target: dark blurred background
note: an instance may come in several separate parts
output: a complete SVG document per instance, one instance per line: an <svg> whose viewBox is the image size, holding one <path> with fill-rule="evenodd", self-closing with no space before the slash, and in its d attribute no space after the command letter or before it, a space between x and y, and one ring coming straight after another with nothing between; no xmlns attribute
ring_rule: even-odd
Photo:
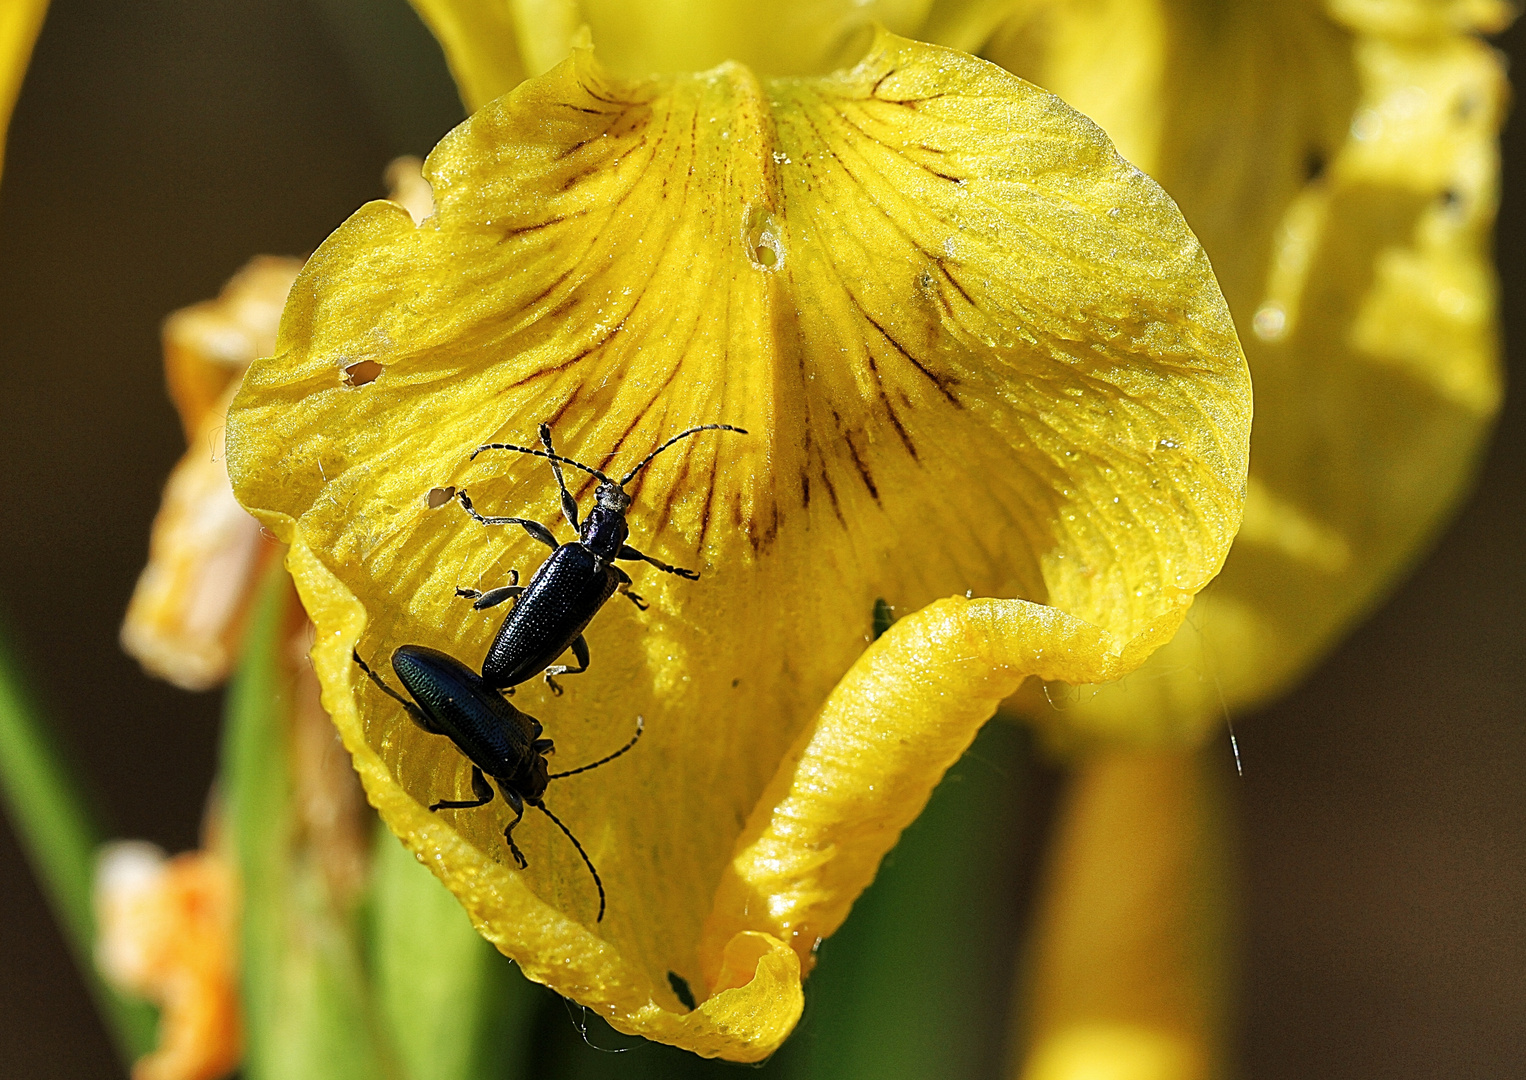
<svg viewBox="0 0 1526 1080"><path fill-rule="evenodd" d="M190 695L148 678L117 647L117 628L145 553L161 485L184 443L162 383L158 325L170 310L209 297L253 253L305 254L362 201L382 195L381 170L394 155L425 152L462 114L441 60L400 0L371 0L361 23L350 0L54 0L13 120L0 202L0 608L43 702L96 789L112 834L150 839L173 851L193 847L216 752L220 695ZM1233 783L1244 828L1245 914L1241 1062L1248 1080L1526 1076L1526 461L1526 407L1511 393L1475 496L1413 577L1298 691L1268 712L1236 718L1245 776ZM0 825L0 1077L118 1077L114 1055L7 825ZM1526 201L1519 198L1526 140L1519 115L1505 131L1505 198L1497 238L1514 387L1526 382ZM1499 44L1514 57L1526 47L1526 31L1514 29ZM395 61L398 41L415 50L406 65Z"/></svg>

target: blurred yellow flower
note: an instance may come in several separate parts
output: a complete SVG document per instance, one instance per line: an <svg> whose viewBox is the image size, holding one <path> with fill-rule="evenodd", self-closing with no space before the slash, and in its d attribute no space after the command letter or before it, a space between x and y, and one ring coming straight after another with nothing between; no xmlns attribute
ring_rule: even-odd
<svg viewBox="0 0 1526 1080"><path fill-rule="evenodd" d="M799 1018L802 975L891 845L999 702L1031 674L1078 683L1120 677L1170 636L1219 564L1239 523L1251 404L1243 358L1206 259L1172 204L1085 120L1045 93L959 53L883 35L856 68L820 79L761 79L735 63L698 75L622 80L584 51L481 110L442 142L426 165L438 212L420 225L384 202L365 206L315 253L292 291L274 357L251 367L229 417L229 467L239 499L290 547L288 565L318 630L314 659L329 708L382 817L460 898L481 930L528 973L629 1031L737 1061L766 1057ZM530 868L516 871L503 844L504 808L434 816L425 807L468 787L468 763L445 739L422 732L357 672L350 653L383 658L399 643L426 643L473 662L494 628L455 597L457 586L496 586L542 554L521 532L484 532L446 494L467 488L484 511L556 520L555 488L534 459L469 455L492 438L526 442L540 421L552 421L561 451L605 469L629 466L678 429L706 421L740 424L750 436L688 440L642 473L629 519L644 551L705 572L700 583L638 578L651 610L611 607L588 630L594 664L557 704L528 683L515 703L540 716L569 764L598 757L645 715L647 738L606 775L558 782L547 798L599 864L610 899L602 924L578 856L546 821L516 831ZM909 615L866 651L876 596Z"/></svg>
<svg viewBox="0 0 1526 1080"><path fill-rule="evenodd" d="M1125 156L1163 184L1206 247L1235 320L1255 379L1257 412L1243 528L1219 578L1203 595L1184 631L1125 683L1076 691L1027 688L1021 709L1052 728L1058 739L1191 744L1222 726L1225 708L1247 709L1284 691L1387 591L1442 527L1465 490L1502 395L1491 234L1498 194L1498 136L1507 90L1501 59L1473 34L1502 29L1513 10L1501 0L1307 0L1205 6L1176 0L1029 3L998 33L985 55L1054 92L1103 126Z"/></svg>
<svg viewBox="0 0 1526 1080"><path fill-rule="evenodd" d="M153 674L191 691L221 684L237 657L251 590L261 561L274 547L261 539L259 524L235 501L227 476L223 443L227 408L250 361L273 351L276 329L286 296L302 263L298 259L264 256L255 258L227 283L218 298L177 311L164 321L163 336L167 382L187 435L188 448L169 478L152 533L149 560L136 585L120 634L123 648Z"/></svg>
<svg viewBox="0 0 1526 1080"><path fill-rule="evenodd" d="M1062 743L1102 748L1122 742L1191 746L1221 726L1226 712L1265 702L1298 679L1416 558L1462 495L1501 396L1494 285L1489 247L1498 187L1497 137L1507 90L1499 58L1472 34L1502 29L1512 8L1491 0L1344 0L1204 5L1150 0L1026 4L989 46L986 55L1053 90L1094 119L1176 199L1213 260L1256 378L1257 412L1244 524L1220 577L1204 593L1182 632L1124 683L1094 688L1025 688L1019 702ZM1202 861L1170 863L1167 848L1204 831L1205 805L1170 789L1169 771L1105 750L1077 761L1074 805L1114 806L1109 826L1100 812L1060 833L1041 935L1012 1075L1032 1080L1102 1077L1190 1080L1220 1072L1226 952L1195 940L1233 901L1204 899ZM1162 894L1140 896L1152 878ZM1181 816L1157 821L1169 805Z"/></svg>
<svg viewBox="0 0 1526 1080"><path fill-rule="evenodd" d="M1016 1028L1026 1036L1015 1050L1012 1075L1027 1080L1204 1080L1219 1073L1229 1005L1225 984L1231 904L1226 896L1233 873L1214 773L1204 755L1178 751L1094 753L1077 764L1060 810L1038 918L1028 983Z"/></svg>

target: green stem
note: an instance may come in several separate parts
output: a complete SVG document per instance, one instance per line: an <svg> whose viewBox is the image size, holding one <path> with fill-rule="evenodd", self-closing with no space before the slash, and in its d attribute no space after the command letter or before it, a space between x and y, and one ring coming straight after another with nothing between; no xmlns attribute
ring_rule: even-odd
<svg viewBox="0 0 1526 1080"><path fill-rule="evenodd" d="M42 889L51 904L90 993L107 1022L125 1062L130 1064L153 1047L155 1040L155 1012L147 1003L121 995L102 981L93 962L96 928L92 897L96 854L103 834L92 812L86 790L23 686L23 681L0 629L0 789L10 819Z"/></svg>
<svg viewBox="0 0 1526 1080"><path fill-rule="evenodd" d="M321 868L300 840L294 797L290 719L292 704L290 676L281 659L295 598L283 567L276 561L263 581L245 641L243 658L228 698L223 764L230 824L242 892L242 984L247 1047L243 1075L251 1080L386 1080L399 1074L380 1030L367 980L357 918L330 898Z"/></svg>
<svg viewBox="0 0 1526 1080"><path fill-rule="evenodd" d="M533 1026L547 993L524 978L515 965L477 933L459 902L385 827L378 824L371 888L371 928L373 988L408 1080L521 1080L533 1076L531 1056Z"/></svg>

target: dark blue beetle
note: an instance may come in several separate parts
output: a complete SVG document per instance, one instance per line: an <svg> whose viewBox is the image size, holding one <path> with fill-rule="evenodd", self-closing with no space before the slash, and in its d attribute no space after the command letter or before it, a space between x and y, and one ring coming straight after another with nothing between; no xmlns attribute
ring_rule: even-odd
<svg viewBox="0 0 1526 1080"><path fill-rule="evenodd" d="M636 735L619 750L590 764L560 773L549 773L546 755L553 752L553 741L542 737L541 722L516 708L472 670L444 652L418 645L403 645L393 651L392 667L413 701L396 692L355 653L354 660L374 683L403 707L410 717L425 731L448 737L472 763L471 782L474 800L441 800L430 805L429 810L476 808L490 803L495 795L486 778L491 777L516 816L503 832L514 860L522 870L528 864L511 835L529 804L544 813L572 842L594 878L599 897L598 922L605 913L605 893L599 874L575 835L542 803L548 782L589 771L624 755L642 735L643 721L638 716Z"/></svg>
<svg viewBox="0 0 1526 1080"><path fill-rule="evenodd" d="M519 524L534 538L554 550L524 587L514 571L510 585L483 592L457 588L457 594L474 600L473 608L482 610L516 597L517 601L496 634L481 668L486 686L512 693L512 688L542 672L554 693L562 693L554 676L586 671L590 654L582 632L604 604L618 590L644 611L646 603L629 589L632 580L613 560L640 560L688 580L698 580L697 572L668 565L629 546L625 515L632 501L624 489L656 456L686 437L711 429L747 434L746 430L727 424L709 424L690 428L666 441L616 482L598 470L554 452L549 425L540 424L539 431L544 450L499 443L477 447L471 458L487 450L508 450L549 459L558 486L564 515L579 539L562 545L542 523L518 517L489 517L478 513L464 489L456 494L464 508L476 520L485 525ZM565 464L598 478L594 507L580 526L577 503L566 486L561 467ZM552 664L570 647L578 666Z"/></svg>

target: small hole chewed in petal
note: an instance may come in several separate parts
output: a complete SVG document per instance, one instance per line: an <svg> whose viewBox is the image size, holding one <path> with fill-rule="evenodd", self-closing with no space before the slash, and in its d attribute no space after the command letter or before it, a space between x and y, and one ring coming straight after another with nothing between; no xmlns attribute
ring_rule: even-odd
<svg viewBox="0 0 1526 1080"><path fill-rule="evenodd" d="M746 244L755 265L764 270L777 270L782 268L784 260L784 250L781 229L773 214L761 207L750 207L743 218L747 237Z"/></svg>
<svg viewBox="0 0 1526 1080"><path fill-rule="evenodd" d="M229 424L230 466L243 502L292 545L288 563L318 630L314 659L341 731L381 815L468 905L480 929L527 972L631 1031L736 1061L766 1057L798 1019L811 936L831 933L887 848L1004 693L1030 672L1100 680L1122 674L1172 631L1218 565L1240 521L1250 395L1242 355L1208 262L1174 206L1085 119L1051 96L969 56L885 36L858 67L826 78L762 80L734 63L697 76L613 79L585 51L485 108L445 139L425 164L437 211L420 225L388 203L365 206L318 250L294 290L275 357L253 370ZM584 631L591 662L554 697L532 679L513 702L539 719L564 762L594 761L627 738L629 717L646 717L643 742L607 772L557 780L547 801L597 864L609 902L599 923L580 856L543 815L529 814L513 833L529 867L520 872L502 840L513 813L500 799L468 814L429 814L428 804L471 788L470 766L449 739L422 731L351 662L416 642L479 665L504 609L474 611L468 597L535 570L570 533L549 463L528 453L473 453L488 442L536 449L544 423L559 454L618 478L681 430L715 423L747 432L701 432L670 447L630 482L630 546L699 579L625 562L645 608L612 599ZM905 741L874 739L860 694L901 694ZM789 850L771 799L810 818L817 855ZM332 373L362 355L387 372L361 395L335 383ZM851 785L822 802L794 764L817 762ZM562 466L582 516L592 508L596 478ZM877 597L900 618L867 659ZM828 696L859 663L873 671L829 708ZM682 1012L670 972L686 972L696 1008ZM467 491L481 522L436 495ZM941 606L949 595L1021 598Z"/></svg>
<svg viewBox="0 0 1526 1080"><path fill-rule="evenodd" d="M343 380L345 385L351 387L363 387L373 382L382 374L383 365L373 360L366 360L347 365L343 370Z"/></svg>

